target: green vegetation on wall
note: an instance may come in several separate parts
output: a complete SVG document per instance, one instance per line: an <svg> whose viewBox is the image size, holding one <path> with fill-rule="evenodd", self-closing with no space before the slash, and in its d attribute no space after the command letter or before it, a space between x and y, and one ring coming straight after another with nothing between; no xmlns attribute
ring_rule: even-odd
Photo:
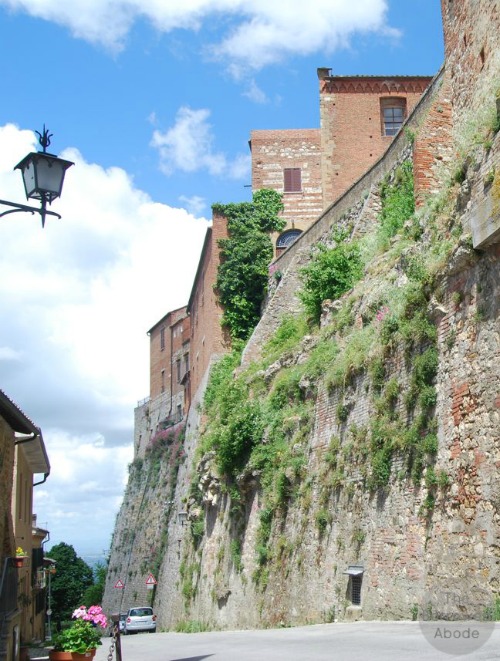
<svg viewBox="0 0 500 661"><path fill-rule="evenodd" d="M308 266L302 269L304 314L286 318L262 350L262 358L243 371L238 368L240 356L238 350L223 358L213 369L204 402L205 424L197 458L212 450L222 486L234 506L227 511L242 513L237 505L245 502L246 484L258 481L261 492L260 526L256 536L254 581L264 590L271 570L282 571L284 554L292 554L293 542L284 538L276 521L283 523L293 502L307 513L314 504L313 518L320 537L330 532L336 499L342 491L350 499L356 490L373 493L388 490L395 480L409 480L426 490L420 514L428 520L441 492L448 488L449 476L434 467L438 447L437 426L435 415L438 360L437 335L432 300L440 297L439 276L460 239L458 229L450 226L446 197L416 213L413 201L413 176L411 162L401 164L380 186L381 211L377 231L358 241L349 241L346 233L334 231L327 245L317 247ZM308 472L310 441L318 392L330 402L339 432L332 438L316 475ZM319 330L318 324L324 299L340 299L331 311L329 323ZM369 413L364 425L354 424L357 398L365 398ZM241 547L237 538L231 542L232 565L241 570ZM366 535L360 527L351 532L359 553ZM397 458L398 474L393 470Z"/></svg>
<svg viewBox="0 0 500 661"><path fill-rule="evenodd" d="M214 211L225 216L228 221L228 239L220 239L221 259L216 282L216 290L221 304L224 310L222 324L227 327L232 339L247 340L260 317L261 307L267 290L268 276L268 268L273 256L273 248L269 233L281 231L287 222L278 216L283 209L280 195L273 190L262 189L254 192L252 202L226 205L217 204L212 207Z"/></svg>
<svg viewBox="0 0 500 661"><path fill-rule="evenodd" d="M363 275L363 268L359 248L356 242L347 242L347 232L336 231L333 238L336 244L334 248L328 248L322 244L317 244L316 251L308 265L302 269L301 273L303 280L303 289L300 296L306 311L314 321L318 324L321 314L322 303L328 299L335 300L351 288Z"/></svg>

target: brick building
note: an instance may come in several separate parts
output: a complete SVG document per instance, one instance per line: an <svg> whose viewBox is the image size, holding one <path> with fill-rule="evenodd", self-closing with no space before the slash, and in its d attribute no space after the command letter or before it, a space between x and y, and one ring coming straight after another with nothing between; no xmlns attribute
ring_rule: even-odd
<svg viewBox="0 0 500 661"><path fill-rule="evenodd" d="M160 430L182 422L190 402L189 372L190 354L189 343L190 335L190 319L185 306L169 312L147 331L150 338L150 395L140 402L135 410L134 443L136 455L143 456L152 436Z"/></svg>
<svg viewBox="0 0 500 661"><path fill-rule="evenodd" d="M277 252L282 251L322 213L323 205L321 159L321 134L319 129L294 129L292 130L255 130L251 132L250 146L252 154L252 189L256 190L264 188L273 189L283 193L284 217L288 222L284 231L277 240Z"/></svg>
<svg viewBox="0 0 500 661"><path fill-rule="evenodd" d="M323 206L324 210L336 200L382 156L432 80L430 76L331 76L330 69L318 68L320 103Z"/></svg>
<svg viewBox="0 0 500 661"><path fill-rule="evenodd" d="M206 377L211 363L229 350L230 340L228 335L221 326L220 321L223 311L213 287L217 277L217 271L220 260L220 250L218 241L227 237L227 219L223 216L214 212L212 226L207 231L198 267L187 308L187 312L191 318L191 337L190 344L191 358L190 381L191 391L194 397L198 391L201 384Z"/></svg>
<svg viewBox="0 0 500 661"><path fill-rule="evenodd" d="M203 380L207 377L210 364L228 350L230 343L229 337L220 325L222 310L213 287L219 263L219 252L218 239L227 238L227 223L225 217L214 213L212 226L207 230L188 305L169 312L148 331L150 339L150 395L138 404L135 410L134 443L136 456L143 456L150 439L160 430L183 422L191 404L192 395L196 394Z"/></svg>
<svg viewBox="0 0 500 661"><path fill-rule="evenodd" d="M252 189L271 188L283 194L284 214L287 224L281 235L275 237L278 255L308 227L382 156L432 80L431 76L332 76L328 68L319 68L320 129L266 130L252 131L250 143L252 158Z"/></svg>
<svg viewBox="0 0 500 661"><path fill-rule="evenodd" d="M167 400L167 410L165 417L174 422L178 422L183 418L185 409L184 402L184 388L181 382L189 371L189 353L190 321L185 306L168 313L147 332L150 338L150 396L153 401L159 397Z"/></svg>

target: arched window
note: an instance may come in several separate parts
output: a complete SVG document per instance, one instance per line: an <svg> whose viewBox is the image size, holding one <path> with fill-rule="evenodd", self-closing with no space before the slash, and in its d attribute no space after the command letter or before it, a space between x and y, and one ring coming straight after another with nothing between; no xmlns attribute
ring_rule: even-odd
<svg viewBox="0 0 500 661"><path fill-rule="evenodd" d="M285 231L278 237L276 245L277 249L285 249L293 243L302 232L301 230L294 229Z"/></svg>

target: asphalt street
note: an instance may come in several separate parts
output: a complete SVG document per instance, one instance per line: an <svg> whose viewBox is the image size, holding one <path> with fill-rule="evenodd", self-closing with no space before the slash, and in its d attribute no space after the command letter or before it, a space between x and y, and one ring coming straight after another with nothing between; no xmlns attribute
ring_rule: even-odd
<svg viewBox="0 0 500 661"><path fill-rule="evenodd" d="M489 638L470 653L465 653L465 646L452 640L446 652L441 651L428 641L418 622L358 622L354 623L339 623L270 630L225 631L191 634L169 633L142 633L121 638L122 661L254 661L400 661L413 660L417 661L458 659L480 661L500 658L500 625L495 625ZM112 639L103 637L103 645L98 648L94 661L108 661ZM117 658L113 652L112 661Z"/></svg>

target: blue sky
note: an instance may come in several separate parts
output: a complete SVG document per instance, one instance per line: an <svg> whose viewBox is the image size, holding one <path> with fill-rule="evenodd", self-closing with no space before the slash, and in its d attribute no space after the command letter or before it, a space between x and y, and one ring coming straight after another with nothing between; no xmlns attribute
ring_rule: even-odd
<svg viewBox="0 0 500 661"><path fill-rule="evenodd" d="M22 186L12 168L35 144L33 132L46 124L54 135L50 150L73 160L61 199L53 207L64 216L60 222L49 218L44 231L30 215L16 214L0 220L0 386L42 428L53 470L45 486L37 487L35 503L40 523L50 528L52 541L72 543L80 553L98 553L108 546L132 451L133 407L148 391L148 328L169 310L186 303L213 203L249 200L250 166L248 143L251 129L319 127L317 67L331 67L333 74L434 75L444 61L439 0L309 0L308 4L294 0L186 0L182 3L153 0L74 0L64 5L58 0L0 0L0 75L4 91L0 108L0 198L23 202Z"/></svg>

